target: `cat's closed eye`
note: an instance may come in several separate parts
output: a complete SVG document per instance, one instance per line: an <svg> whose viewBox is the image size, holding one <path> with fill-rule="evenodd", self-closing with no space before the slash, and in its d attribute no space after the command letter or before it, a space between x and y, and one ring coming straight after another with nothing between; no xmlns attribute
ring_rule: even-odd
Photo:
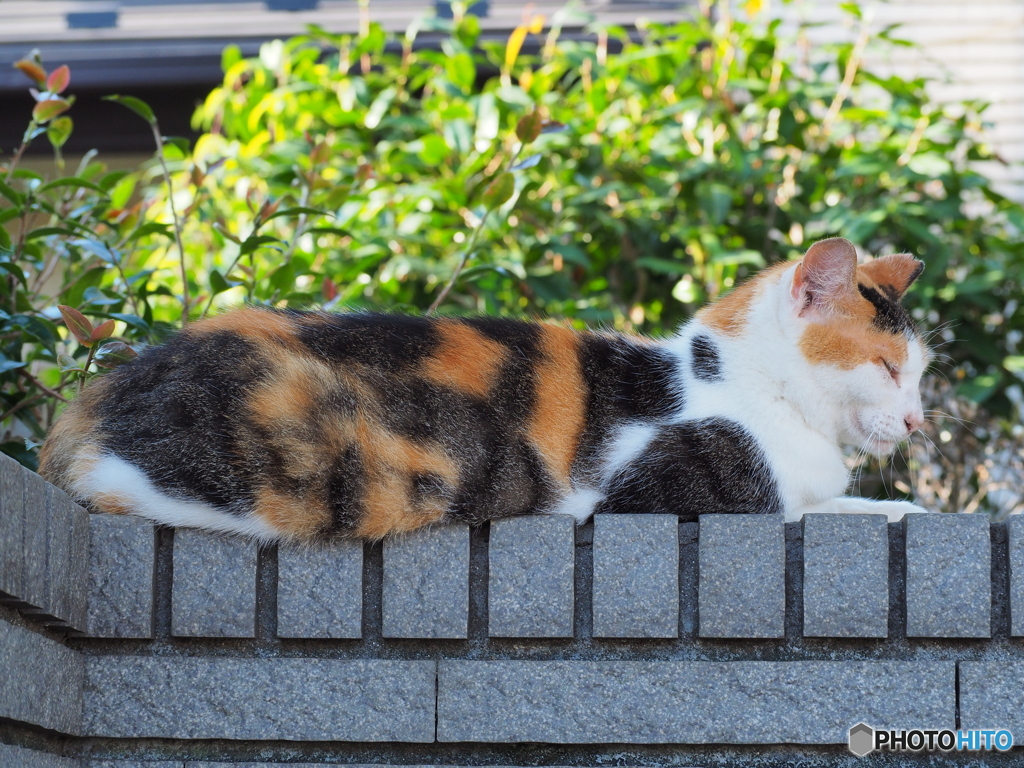
<svg viewBox="0 0 1024 768"><path fill-rule="evenodd" d="M891 379L898 385L899 383L899 376L900 372L898 367L894 365L884 358L880 358L877 362Z"/></svg>

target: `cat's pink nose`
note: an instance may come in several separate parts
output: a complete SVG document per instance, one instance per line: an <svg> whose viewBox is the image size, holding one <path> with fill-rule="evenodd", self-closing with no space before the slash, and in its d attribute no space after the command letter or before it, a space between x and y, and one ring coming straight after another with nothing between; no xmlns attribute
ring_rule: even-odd
<svg viewBox="0 0 1024 768"><path fill-rule="evenodd" d="M919 429L924 423L923 414L917 413L906 414L904 418L904 423L908 433L912 433Z"/></svg>

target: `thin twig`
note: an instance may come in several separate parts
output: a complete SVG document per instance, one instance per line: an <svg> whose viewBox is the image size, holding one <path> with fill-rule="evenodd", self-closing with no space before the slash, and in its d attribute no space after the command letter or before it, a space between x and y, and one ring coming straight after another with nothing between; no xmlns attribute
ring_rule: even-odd
<svg viewBox="0 0 1024 768"><path fill-rule="evenodd" d="M61 400L63 402L68 402L68 400L56 391L46 386L35 377L25 368L21 368L19 370L20 374L26 378L36 387L50 397Z"/></svg>
<svg viewBox="0 0 1024 768"><path fill-rule="evenodd" d="M432 303L425 314L428 316L433 315L457 281L475 247L489 214L494 210L487 206L476 227L473 230L469 241L463 251L455 270L446 285ZM524 144L520 141L507 166L510 170L515 164L517 159L523 148Z"/></svg>
<svg viewBox="0 0 1024 768"><path fill-rule="evenodd" d="M176 245L179 251L180 270L183 283L182 290L182 325L187 324L189 315L190 303L186 262L186 257L181 238L181 226L173 199L174 193L172 184L163 149L163 141L157 121L153 120L150 124L157 147L157 154L168 190L168 200L172 215Z"/></svg>

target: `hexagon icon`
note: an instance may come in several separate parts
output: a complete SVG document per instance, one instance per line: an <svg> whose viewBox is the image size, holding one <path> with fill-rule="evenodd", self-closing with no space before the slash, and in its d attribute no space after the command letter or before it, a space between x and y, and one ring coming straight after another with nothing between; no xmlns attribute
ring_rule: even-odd
<svg viewBox="0 0 1024 768"><path fill-rule="evenodd" d="M861 722L849 729L849 749L856 756L861 757L866 755L873 751L873 729L865 723Z"/></svg>

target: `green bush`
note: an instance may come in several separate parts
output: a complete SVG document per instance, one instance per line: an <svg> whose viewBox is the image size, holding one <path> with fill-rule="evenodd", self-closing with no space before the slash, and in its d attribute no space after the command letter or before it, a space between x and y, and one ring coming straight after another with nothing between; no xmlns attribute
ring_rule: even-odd
<svg viewBox="0 0 1024 768"><path fill-rule="evenodd" d="M523 26L506 43L482 42L475 17L423 20L398 39L372 24L354 38L312 29L306 36L266 44L253 60L228 47L223 56L224 81L196 112L193 123L205 132L195 144L164 138L144 103L119 99L151 124L162 151L136 173L109 173L89 156L72 176L46 180L11 163L0 187L0 291L2 418L9 432L2 449L32 464L17 435L43 439L58 401L100 362L109 366L132 353L123 346L157 341L182 322L245 301L279 306L426 310L468 256L439 311L566 317L574 322L664 334L702 305L768 263L799 256L814 239L842 234L873 255L903 250L922 257L928 266L908 300L926 327L944 326L951 371L961 393L1008 418L1024 358L1018 350L1024 319L1018 300L1024 267L1024 208L998 194L970 163L993 157L981 137L983 103L938 105L928 99L925 80L876 75L862 65L866 47L904 44L886 32L868 37L851 5L852 41L807 52L781 38L779 21L700 16L672 25L639 25L638 40L619 27L592 28L592 43L558 39L573 10ZM25 135L46 132L58 148L71 121L40 114ZM92 319L75 334L59 330L58 302ZM540 46L536 56L519 53L530 34ZM440 44L416 42L423 31L441 32ZM122 343L94 356L105 334ZM58 101L59 92L46 92L39 103Z"/></svg>

